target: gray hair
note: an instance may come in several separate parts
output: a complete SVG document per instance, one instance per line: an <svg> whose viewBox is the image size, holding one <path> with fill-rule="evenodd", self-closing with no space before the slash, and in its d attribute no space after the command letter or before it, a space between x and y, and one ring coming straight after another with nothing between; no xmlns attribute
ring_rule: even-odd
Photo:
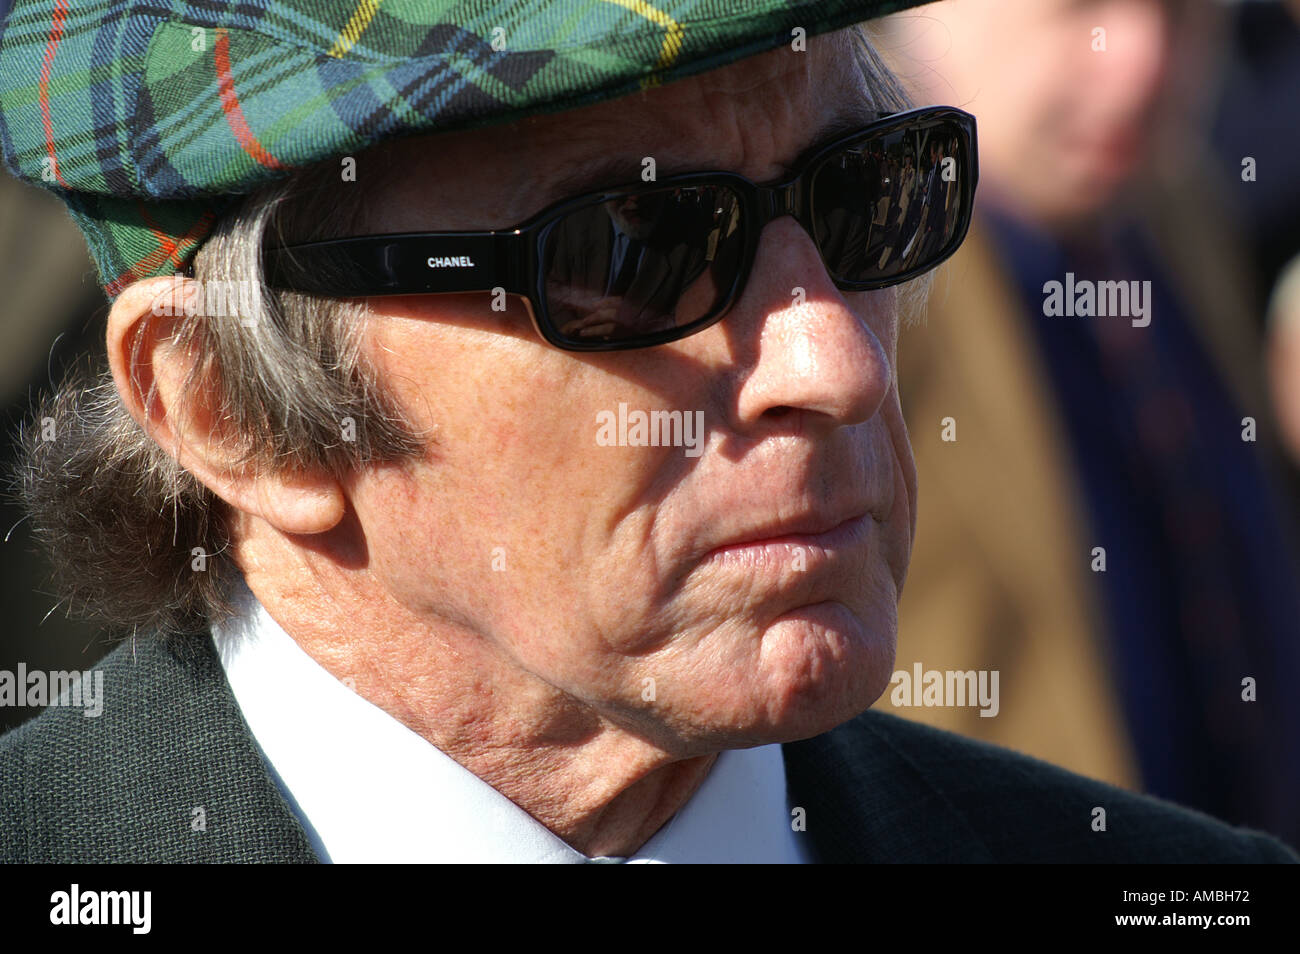
<svg viewBox="0 0 1300 954"><path fill-rule="evenodd" d="M360 355L364 304L270 291L259 280L262 239L273 234L285 241L310 240L352 230L362 213L355 190L330 189L328 202L320 202L337 169L318 166L247 197L220 221L193 261L197 288L246 287L237 315L188 307L175 315L174 342L183 352L194 356L181 394L210 394L212 416L233 439L234 465L264 472L329 472L340 477L368 462L401 460L418 454L423 446ZM131 416L118 395L105 355L92 367L83 363L39 408L22 434L15 490L32 520L33 534L51 559L57 589L72 610L120 629L196 632L233 611L229 600L238 571L230 557L225 504L157 444ZM314 207L331 210L312 221Z"/></svg>
<svg viewBox="0 0 1300 954"><path fill-rule="evenodd" d="M234 439L238 465L259 472L328 472L340 478L369 463L408 460L425 450L425 436L417 434L360 353L366 306L360 302L325 300L267 289L260 280L263 240L306 241L358 232L364 217L358 189L338 188L338 165L327 163L299 172L240 201L219 222L194 259L194 276L200 288L244 286L252 292L235 317L198 310L176 315L175 340L185 353L196 355L182 394L211 394L211 414ZM103 354L98 361L78 367L37 409L22 433L13 490L32 520L33 534L51 559L55 585L73 612L100 620L115 630L178 633L199 632L232 612L231 596L239 571L231 558L226 505L145 432L123 405ZM864 27L853 28L862 74L879 110L898 110L909 105L906 95L874 49ZM899 291L905 310L923 299L929 279L918 279Z"/></svg>

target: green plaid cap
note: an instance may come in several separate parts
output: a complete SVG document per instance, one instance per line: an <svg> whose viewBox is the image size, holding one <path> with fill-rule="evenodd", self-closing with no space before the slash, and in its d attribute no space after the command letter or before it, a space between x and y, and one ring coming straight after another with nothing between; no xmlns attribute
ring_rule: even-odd
<svg viewBox="0 0 1300 954"><path fill-rule="evenodd" d="M929 1L925 0L489 0L16 0L7 14L0 0L0 148L14 174L59 193L84 233L110 300L134 280L183 270L233 197L246 194L297 167L356 152L388 138L509 121L534 113L573 108L707 70L789 43L797 26L811 36Z"/></svg>

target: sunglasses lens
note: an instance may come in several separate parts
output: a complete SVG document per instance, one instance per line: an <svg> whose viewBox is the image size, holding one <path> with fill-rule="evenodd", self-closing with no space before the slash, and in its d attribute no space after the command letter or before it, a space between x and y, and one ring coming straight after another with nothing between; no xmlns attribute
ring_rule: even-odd
<svg viewBox="0 0 1300 954"><path fill-rule="evenodd" d="M704 185L631 193L576 210L559 220L547 234L542 255L551 328L565 343L588 348L614 347L672 339L702 325L719 312L736 281L744 246L739 197L728 186Z"/></svg>
<svg viewBox="0 0 1300 954"><path fill-rule="evenodd" d="M846 282L883 282L920 273L938 264L956 249L968 225L974 183L970 141L964 129L951 119L940 118L864 140L826 158L813 176L811 198L815 237L831 276Z"/></svg>

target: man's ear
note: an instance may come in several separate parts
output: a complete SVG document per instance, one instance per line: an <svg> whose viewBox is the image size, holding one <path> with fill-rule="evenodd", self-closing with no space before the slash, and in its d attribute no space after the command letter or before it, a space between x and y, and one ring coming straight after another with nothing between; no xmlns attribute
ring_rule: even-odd
<svg viewBox="0 0 1300 954"><path fill-rule="evenodd" d="M237 446L228 433L222 433L222 416L217 405L218 396L211 381L199 380L187 387L197 357L176 344L175 336L185 315L185 302L195 302L195 280L160 276L131 284L113 303L107 324L107 353L116 389L125 407L151 438L184 468L235 510L262 519L285 534L323 533L337 525L344 515L345 499L341 485L331 474L259 474L238 465Z"/></svg>

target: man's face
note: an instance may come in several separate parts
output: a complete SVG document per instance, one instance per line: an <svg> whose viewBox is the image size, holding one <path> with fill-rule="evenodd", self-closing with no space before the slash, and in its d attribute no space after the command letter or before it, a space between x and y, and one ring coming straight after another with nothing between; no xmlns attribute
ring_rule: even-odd
<svg viewBox="0 0 1300 954"><path fill-rule="evenodd" d="M723 321L685 340L649 349L603 354L568 353L541 342L520 299L496 313L487 294L374 299L367 351L414 421L433 437L430 452L412 466L369 468L348 486L365 557L351 560L401 612L508 661L521 673L510 690L547 695L650 738L684 757L713 749L807 737L862 712L885 689L893 664L896 606L910 554L916 503L914 468L894 380L897 311L895 290L853 294L836 290L809 236L788 216L766 227L746 291ZM807 53L782 49L736 66L609 103L500 128L391 144L371 167L370 231L506 228L584 186L571 184L594 160L617 157L622 182L638 182L645 157L654 157L659 176L692 169L730 169L762 182L777 179L835 115L866 107L849 36L836 34L812 43ZM602 446L600 415L618 416L671 410L704 423L697 447ZM794 522L835 533L778 543ZM727 543L766 538L770 542L722 549Z"/></svg>
<svg viewBox="0 0 1300 954"><path fill-rule="evenodd" d="M1184 113L1195 106L1207 67L1216 14L1208 0L948 0L896 18L898 33L884 49L898 52L897 68L924 88L919 100L960 104L979 116L981 187L1040 222L1065 224L1092 213L1111 201L1150 156L1159 130L1176 126Z"/></svg>
<svg viewBox="0 0 1300 954"><path fill-rule="evenodd" d="M640 240L648 239L653 231L654 221L652 210L644 197L630 196L620 200L613 200L606 204L606 208L614 225L622 232L632 238Z"/></svg>

